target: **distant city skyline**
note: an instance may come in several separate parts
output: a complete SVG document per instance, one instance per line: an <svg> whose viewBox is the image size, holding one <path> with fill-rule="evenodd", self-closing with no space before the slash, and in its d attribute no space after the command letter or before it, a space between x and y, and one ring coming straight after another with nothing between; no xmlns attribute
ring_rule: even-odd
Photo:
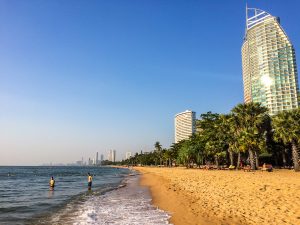
<svg viewBox="0 0 300 225"><path fill-rule="evenodd" d="M199 115L206 112L227 113L237 104L243 102L243 90L241 50L242 38L245 33L245 11L246 1L184 1L180 0L154 1L82 1L37 1L1 0L0 27L1 27L0 46L0 165L39 165L51 162L69 164L85 158L95 158L97 151L106 158L108 149L117 149L117 160L121 160L129 149L134 154L141 151L148 152L153 151L155 142L159 141L163 148L168 148L174 141L174 115L187 109L193 109ZM298 12L300 2L291 0L282 1L278 0L248 1L248 7L263 9L281 18L281 23L294 46L296 55L300 55L300 16Z"/></svg>
<svg viewBox="0 0 300 225"><path fill-rule="evenodd" d="M77 160L74 162L65 163L59 162L51 162L40 164L42 166L61 166L65 165L82 166L100 166L102 162L102 161L106 160L114 162L119 161L121 161L129 158L133 155L132 154L131 152L127 152L123 155L121 155L118 159L117 156L117 151L115 150L110 150L106 151L107 156L108 157L104 158L104 154L100 154L100 159L99 156L99 152L94 153L96 154L95 157L90 157L86 156L86 155L81 157L81 160Z"/></svg>

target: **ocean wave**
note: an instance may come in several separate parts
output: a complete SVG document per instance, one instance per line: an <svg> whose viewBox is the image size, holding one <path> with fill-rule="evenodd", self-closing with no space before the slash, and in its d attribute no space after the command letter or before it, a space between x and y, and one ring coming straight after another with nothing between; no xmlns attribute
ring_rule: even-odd
<svg viewBox="0 0 300 225"><path fill-rule="evenodd" d="M156 225L169 224L170 214L155 207L151 203L151 198L148 189L138 186L138 177L132 177L126 181L126 185L124 184L119 185L114 191L107 191L103 194L99 195L92 194L80 202L80 204L73 202L69 203L65 208L51 216L45 223L40 222L39 224L54 224L58 225L62 224L67 225L107 225L111 224L126 225Z"/></svg>

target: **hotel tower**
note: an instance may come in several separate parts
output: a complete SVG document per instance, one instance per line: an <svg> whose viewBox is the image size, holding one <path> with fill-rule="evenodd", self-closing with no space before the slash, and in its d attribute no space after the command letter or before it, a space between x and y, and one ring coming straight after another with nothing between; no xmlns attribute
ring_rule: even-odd
<svg viewBox="0 0 300 225"><path fill-rule="evenodd" d="M268 13L259 9L251 8L246 8L246 30L244 40L242 47L242 61L244 92L244 99L245 103L252 102L258 102L269 109L269 114L273 115L281 111L286 110L294 109L299 107L299 90L297 74L297 69L295 51L291 42L280 24L280 19L271 15Z"/></svg>
<svg viewBox="0 0 300 225"><path fill-rule="evenodd" d="M196 113L192 111L186 110L187 111L175 115L175 143L177 143L182 140L188 139L191 135L195 133L196 129Z"/></svg>

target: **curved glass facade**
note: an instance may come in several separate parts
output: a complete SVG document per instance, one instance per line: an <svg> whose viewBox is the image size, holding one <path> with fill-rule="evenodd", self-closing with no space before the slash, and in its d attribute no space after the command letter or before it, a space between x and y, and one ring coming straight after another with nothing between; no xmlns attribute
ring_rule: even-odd
<svg viewBox="0 0 300 225"><path fill-rule="evenodd" d="M244 94L244 101L247 103L252 101L261 103L261 104L269 108L269 114L273 115L281 111L293 109L299 107L299 92L295 52L291 43L280 24L279 19L261 10L255 9L247 9L246 32L242 49L242 64L243 72Z"/></svg>

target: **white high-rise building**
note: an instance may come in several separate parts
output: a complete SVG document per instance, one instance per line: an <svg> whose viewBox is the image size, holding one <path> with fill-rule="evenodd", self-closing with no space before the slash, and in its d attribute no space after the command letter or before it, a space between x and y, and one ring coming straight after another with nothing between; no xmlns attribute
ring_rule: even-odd
<svg viewBox="0 0 300 225"><path fill-rule="evenodd" d="M112 150L109 150L107 159L108 161L112 161L112 153L113 155Z"/></svg>
<svg viewBox="0 0 300 225"><path fill-rule="evenodd" d="M116 160L116 150L113 150L113 153L112 162L115 162Z"/></svg>
<svg viewBox="0 0 300 225"><path fill-rule="evenodd" d="M125 158L126 160L129 159L132 155L132 153L130 152L126 152Z"/></svg>
<svg viewBox="0 0 300 225"><path fill-rule="evenodd" d="M108 157L108 161L115 162L116 160L116 150L109 150Z"/></svg>
<svg viewBox="0 0 300 225"><path fill-rule="evenodd" d="M190 136L196 132L196 113L192 111L188 110L184 111L186 112L177 113L179 114L175 115L175 143L177 143L182 140L188 139Z"/></svg>

